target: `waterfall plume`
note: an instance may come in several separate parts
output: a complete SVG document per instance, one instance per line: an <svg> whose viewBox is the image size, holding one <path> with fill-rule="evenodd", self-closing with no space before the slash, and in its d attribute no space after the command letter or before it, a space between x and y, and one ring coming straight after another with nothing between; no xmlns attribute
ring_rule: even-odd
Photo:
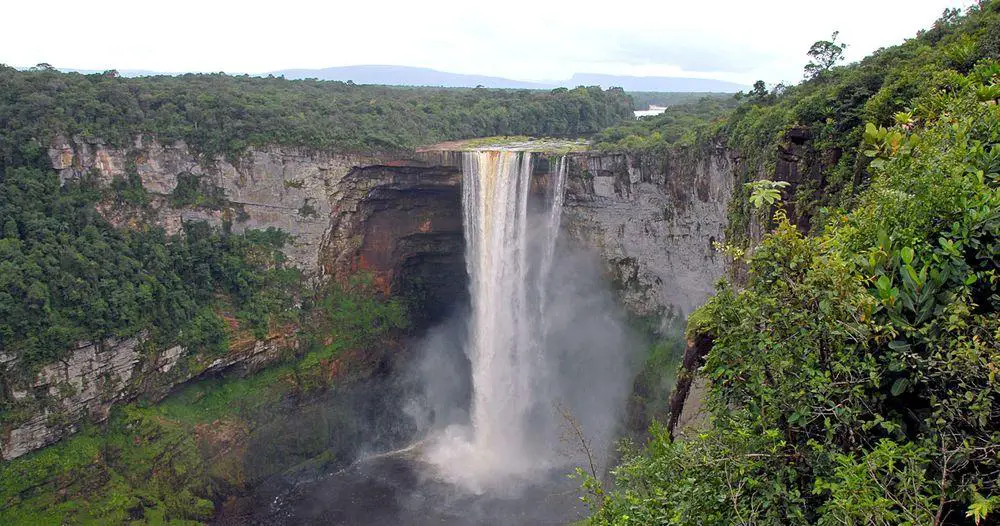
<svg viewBox="0 0 1000 526"><path fill-rule="evenodd" d="M567 159L563 156L549 158L549 174L533 182L533 173L540 156L528 151L496 149L464 152L462 198L466 262L470 297L465 350L471 372L471 397L468 424L453 424L439 430L424 450L425 460L436 466L445 478L475 491L496 490L498 486L511 487L511 478L524 480L567 464L566 445L560 438L568 411L585 423L596 439L610 436L627 387L625 359L626 336L613 299L604 286L595 260L562 249L559 237L567 179Z"/></svg>

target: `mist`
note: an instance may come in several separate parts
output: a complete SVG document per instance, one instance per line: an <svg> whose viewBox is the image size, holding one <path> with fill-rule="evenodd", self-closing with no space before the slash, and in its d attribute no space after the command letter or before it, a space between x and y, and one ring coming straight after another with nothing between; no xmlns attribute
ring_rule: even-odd
<svg viewBox="0 0 1000 526"><path fill-rule="evenodd" d="M471 306L459 311L458 319L432 330L420 346L421 357L415 374L424 394L420 399L426 406L413 402L411 414L420 415L428 432L419 453L437 477L472 492L514 498L526 484L578 465L601 471L617 431L631 382L633 355L641 346L630 333L594 252L577 249L559 237L566 176L565 157L551 163L543 185L534 180L532 153L500 150L464 153L463 215Z"/></svg>
<svg viewBox="0 0 1000 526"><path fill-rule="evenodd" d="M369 408L365 412L337 417L351 429L367 430L371 435L351 433L356 441L332 473L295 474L267 496L269 510L251 514L279 524L562 524L584 515L578 480L567 477L579 467L601 479L613 459L616 439L623 434L625 409L647 342L630 328L595 250L581 248L560 234L562 203L566 174L565 159L550 163L548 175L535 173L535 160L530 152L494 151L466 153L463 198L467 270L468 302L456 305L444 321L409 343L389 375L368 385L351 406ZM291 420L282 425L305 427Z"/></svg>
<svg viewBox="0 0 1000 526"><path fill-rule="evenodd" d="M537 447L523 452L524 458L509 458L509 466L532 465L541 470L470 473L462 452L448 451L448 447L462 447L460 439L472 435L471 407L473 392L469 359L463 348L468 341L469 309L461 309L446 323L431 330L415 349L418 357L408 374L420 391L406 402L406 412L425 438L427 471L477 492L492 491L515 496L523 482L545 477L550 469L568 473L576 467L586 467L593 460L599 473L603 472L623 423L622 417L635 371L635 364L644 347L642 339L631 332L611 289L603 278L599 262L593 253L575 248L568 243L560 243L554 271L550 283L544 351L536 364L539 368L531 396L532 411L528 427L530 442ZM587 459L571 426L578 426L588 443L593 459Z"/></svg>

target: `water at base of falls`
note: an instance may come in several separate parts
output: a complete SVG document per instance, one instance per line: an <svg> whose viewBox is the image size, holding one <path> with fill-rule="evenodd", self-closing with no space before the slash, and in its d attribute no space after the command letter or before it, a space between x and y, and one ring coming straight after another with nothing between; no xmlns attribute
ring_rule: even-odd
<svg viewBox="0 0 1000 526"><path fill-rule="evenodd" d="M276 500L260 502L261 509L248 516L234 516L219 522L224 525L254 526L353 525L378 526L475 526L484 524L537 526L562 525L584 518L586 510L579 498L578 482L567 477L564 471L554 470L521 483L516 496L487 493L475 493L428 475L422 464L408 457L388 456L360 463L349 470L317 481L299 485Z"/></svg>
<svg viewBox="0 0 1000 526"><path fill-rule="evenodd" d="M375 437L405 420L413 429L414 441L371 446L344 460L333 473L278 478L271 490L261 491L229 524L454 524L564 524L584 517L578 482L566 476L593 460L601 471L620 426L630 384L629 351L637 347L621 317L619 305L602 277L601 262L591 250L579 250L557 243L567 180L566 158L550 159L548 174L532 176L538 157L527 151L469 151L463 155L463 216L470 304L450 322L434 329L414 349L409 368L393 381L408 378L416 388L404 388L395 404L406 417L381 411L359 417L381 422L370 426ZM595 458L584 457L572 428L583 433Z"/></svg>
<svg viewBox="0 0 1000 526"><path fill-rule="evenodd" d="M463 216L471 306L467 352L471 367L473 391L470 426L451 425L432 438L423 455L448 480L477 492L488 490L493 483L509 478L527 477L552 468L551 444L557 437L558 414L548 391L550 362L546 358L548 304L546 300L560 222L566 173L564 157L551 167L551 190L539 211L528 206L532 188L533 156L530 152L497 150L464 152L463 159Z"/></svg>

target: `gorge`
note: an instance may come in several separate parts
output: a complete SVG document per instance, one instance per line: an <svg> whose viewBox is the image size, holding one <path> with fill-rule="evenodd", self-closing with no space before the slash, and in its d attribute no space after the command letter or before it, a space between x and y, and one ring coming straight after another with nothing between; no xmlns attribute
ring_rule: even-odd
<svg viewBox="0 0 1000 526"><path fill-rule="evenodd" d="M491 523L556 524L581 511L565 476L576 464L606 469L614 440L625 422L621 419L635 362L644 350L638 338L628 329L610 288L601 285L601 269L595 258L558 242L562 203L567 173L566 155L551 155L547 170L534 170L545 154L532 152L530 143L511 149L461 151L463 212L470 306L444 326L432 327L418 347L421 351L406 405L408 414L425 415L410 443L394 451L373 451L342 471L297 485L263 516L297 524L323 521L423 524L472 524ZM458 352L444 348L444 341L457 341Z"/></svg>
<svg viewBox="0 0 1000 526"><path fill-rule="evenodd" d="M0 67L0 524L561 524L576 520L597 526L776 524L991 524L1000 509L1000 103L1000 0L982 0L951 10L915 37L846 66L838 33L810 47L803 81L793 86L757 82L749 92L673 105L657 116L632 121L636 100L620 89L493 90L401 87L211 74L125 78L113 70L98 74L61 73L45 63L25 70Z"/></svg>
<svg viewBox="0 0 1000 526"><path fill-rule="evenodd" d="M641 344L624 329L613 295L654 330L669 330L670 320L694 307L708 292L723 267L710 242L721 238L725 201L732 187L725 153L689 162L674 158L648 159L559 150L551 145L499 163L504 154L427 148L411 156L372 157L331 155L284 148L256 149L236 165L220 157L213 168L205 170L184 145L142 141L124 150L85 140L57 137L48 155L64 182L95 172L104 186L134 170L151 197L151 206L140 211L126 207L101 208L109 220L127 229L146 222L177 232L185 221L205 221L237 231L275 227L294 234L294 241L282 249L289 261L316 279L345 279L359 272L369 273L377 291L421 298L415 321L427 329L443 322L461 333L455 313L470 308L470 276L493 276L492 293L506 300L521 297L525 303L501 316L506 336L493 332L492 346L507 346L514 322L534 328L518 332L524 356L510 366L524 367L527 383L518 388L506 378L488 378L503 368L483 368L484 382L495 382L495 392L478 405L472 402L471 385L438 376L433 380L439 392L420 395L447 407L423 408L416 428L400 432L379 448L401 447L417 432L431 433L430 412L443 424L437 431L457 449L473 450L477 439L460 428L474 420L470 406L507 421L493 425L506 428L525 418L542 433L523 438L522 444L560 449L551 467L562 474L568 459L582 460L576 447L558 443L567 426L561 408L577 419L602 456L608 453L623 410ZM217 375L252 375L297 352L292 331L245 343L245 351L232 350L223 357L207 361L181 347L144 351L141 339L124 346L114 342L93 343L95 351L73 352L67 363L40 374L20 403L44 404L46 411L4 433L3 456L14 458L109 417L114 406L137 398L154 400ZM511 211L481 202L481 210L499 214L493 224L521 216L523 230L510 231L507 240L521 256L506 261L509 275L476 271L464 261L471 254L462 223L487 220L470 209L472 187L463 182L492 173L493 191L519 192L505 200ZM217 188L226 199L219 208L176 207L170 197L191 173L198 175L201 188ZM452 480L471 486L490 484L487 465L477 477L471 465ZM548 320L538 315L544 293L558 308ZM545 345L553 346L552 363L529 362ZM476 376L455 357L461 350L449 357L449 370ZM101 379L112 363L122 372L109 384ZM547 454L537 451L521 459L528 467ZM429 334L426 339L465 340L467 336ZM580 308L612 316L580 319ZM504 457L499 465L517 472L513 458ZM398 369L421 360L416 355L392 367ZM641 428L650 416L644 415L628 419ZM67 398L65 385L80 386ZM504 242L504 238L483 238L483 243ZM530 388L539 392L528 396L516 390ZM559 375L544 377L544 365ZM597 285L612 282L614 293ZM357 443L344 453L359 454ZM307 204L316 212L302 214ZM501 259L481 264L499 266Z"/></svg>

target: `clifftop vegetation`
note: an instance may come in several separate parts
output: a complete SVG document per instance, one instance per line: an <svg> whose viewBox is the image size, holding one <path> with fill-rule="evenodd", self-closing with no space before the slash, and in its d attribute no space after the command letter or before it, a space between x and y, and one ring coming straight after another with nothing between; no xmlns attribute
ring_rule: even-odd
<svg viewBox="0 0 1000 526"><path fill-rule="evenodd" d="M769 174L768 162L791 126L806 128L812 149L840 151L839 161L824 166L830 210L818 217L811 236L804 235L787 219L778 184L751 186L759 220L772 227L755 248L729 251L748 265L744 281L721 284L718 294L690 318L689 336L714 342L698 373L708 381L708 427L689 429L680 441L658 427L644 449L626 448L624 462L615 470L616 488L607 494L592 479L588 484L596 524L982 524L1000 514L1000 286L1000 62L1000 2L982 2L963 14L951 10L930 30L903 45L879 51L859 64L812 71L812 79L796 87L756 93L721 125L718 131Z"/></svg>
<svg viewBox="0 0 1000 526"><path fill-rule="evenodd" d="M739 105L739 99L732 96L716 96L705 96L695 101L687 101L669 108L662 114L632 122L606 128L594 137L594 148L604 151L625 151L637 153L652 153L675 147L692 146L717 133L721 120L725 115Z"/></svg>
<svg viewBox="0 0 1000 526"><path fill-rule="evenodd" d="M88 179L61 186L46 152L55 134L76 135L126 148L139 135L150 134L164 141L183 140L208 160L217 155L239 156L247 147L278 144L322 149L380 151L405 149L437 140L505 134L584 135L631 116L630 98L620 89L579 88L548 91L408 88L354 85L350 83L207 75L119 78L114 72L86 75L59 72L43 66L27 72L0 65L0 253L4 255L0 280L0 348L32 366L59 358L75 341L134 335L148 326L156 326L154 337L163 342L189 333L220 342L220 324L207 306L229 309L258 332L266 333L268 321L288 309L295 294L296 270L283 268L282 261L251 257L255 251L274 255L284 240L265 234L232 235L193 224L181 236L168 237L159 229L116 230L94 209L99 201L110 201L142 209L149 201L137 177L115 181L111 189L101 189ZM195 177L184 176L171 198L170 205L219 208L226 196L203 194Z"/></svg>
<svg viewBox="0 0 1000 526"><path fill-rule="evenodd" d="M620 89L601 90L597 87L561 88L548 91L520 90L419 88L356 85L344 82L251 77L216 74L123 78L112 72L87 75L44 69L20 71L0 65L0 165L45 164L44 153L53 135L61 133L98 139L119 146L128 145L138 134L151 134L165 141L181 139L206 157L221 154L237 156L248 147L278 144L341 151L380 152L404 150L445 140L504 135L579 136L589 134L632 117L631 99Z"/></svg>

